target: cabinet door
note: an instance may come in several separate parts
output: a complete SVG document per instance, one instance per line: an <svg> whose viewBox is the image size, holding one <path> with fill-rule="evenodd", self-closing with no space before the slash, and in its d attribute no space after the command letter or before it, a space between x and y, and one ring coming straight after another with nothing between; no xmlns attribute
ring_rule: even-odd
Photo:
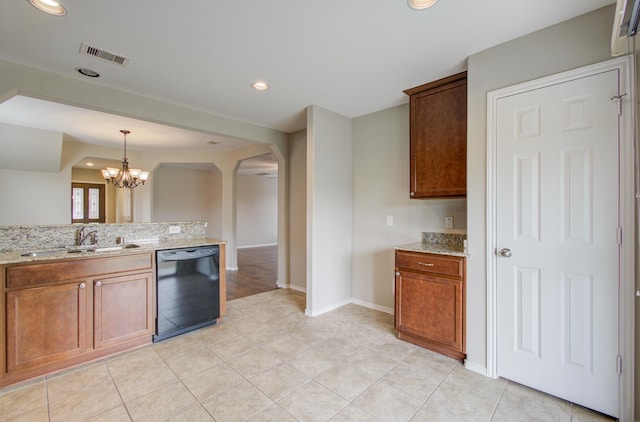
<svg viewBox="0 0 640 422"><path fill-rule="evenodd" d="M93 284L94 298L94 348L100 348L138 338L142 336L151 336L153 332L153 307L152 303L153 297L153 279L152 272L96 279Z"/></svg>
<svg viewBox="0 0 640 422"><path fill-rule="evenodd" d="M424 273L416 273L404 271L399 271L396 276L396 329L407 333L448 347L459 352L463 352L463 334L462 281L450 279Z"/></svg>
<svg viewBox="0 0 640 422"><path fill-rule="evenodd" d="M411 125L410 140L410 156L411 198L421 198L466 196L466 144L467 94L466 77L410 96Z"/></svg>
<svg viewBox="0 0 640 422"><path fill-rule="evenodd" d="M11 291L6 293L7 309L7 372L35 367L51 362L82 354L86 349L86 284L84 280L60 285Z"/></svg>

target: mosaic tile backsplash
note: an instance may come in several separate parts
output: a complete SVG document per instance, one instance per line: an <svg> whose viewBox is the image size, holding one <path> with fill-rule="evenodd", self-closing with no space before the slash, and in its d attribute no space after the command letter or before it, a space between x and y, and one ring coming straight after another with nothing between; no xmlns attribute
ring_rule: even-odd
<svg viewBox="0 0 640 422"><path fill-rule="evenodd" d="M0 251L31 249L37 248L44 249L72 246L76 244L78 231L83 226L85 234L97 230L98 245L111 245L116 244L116 238L124 236L124 242L133 242L140 241L190 239L205 238L206 222L162 222L159 223L94 224L46 225L20 226L0 226ZM180 226L180 233L170 233L170 226Z"/></svg>
<svg viewBox="0 0 640 422"><path fill-rule="evenodd" d="M465 241L467 237L466 234L445 233L435 232L422 232L422 243L427 243L436 245L438 244L447 245L457 248L455 249L463 250Z"/></svg>

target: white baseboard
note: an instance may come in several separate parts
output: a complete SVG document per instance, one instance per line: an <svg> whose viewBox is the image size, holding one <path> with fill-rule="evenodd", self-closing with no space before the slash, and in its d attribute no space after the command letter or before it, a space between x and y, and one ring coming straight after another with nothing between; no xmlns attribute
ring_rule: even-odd
<svg viewBox="0 0 640 422"><path fill-rule="evenodd" d="M394 309L392 308L387 307L371 303L357 299L352 299L351 302L357 305L365 307L379 311L389 314L394 314Z"/></svg>
<svg viewBox="0 0 640 422"><path fill-rule="evenodd" d="M293 290L300 291L298 292L306 293L306 288L304 287L298 286L293 284L289 284L288 287L289 288Z"/></svg>
<svg viewBox="0 0 640 422"><path fill-rule="evenodd" d="M352 301L351 299L347 299L345 300L337 303L326 308L324 308L320 310L311 310L308 308L305 309L305 313L307 316L311 316L313 317L318 316L339 308L348 304Z"/></svg>
<svg viewBox="0 0 640 422"><path fill-rule="evenodd" d="M278 281L276 281L276 286L279 288L291 289L297 291L304 293L306 293L306 288L295 285L288 283L282 283Z"/></svg>
<svg viewBox="0 0 640 422"><path fill-rule="evenodd" d="M372 309L389 314L394 314L394 309L360 300L351 298L338 303L329 307L323 309L319 311L312 311L307 308L305 311L306 315L314 317L331 311L351 303ZM292 288L294 286L289 286Z"/></svg>
<svg viewBox="0 0 640 422"><path fill-rule="evenodd" d="M486 367L476 363L465 360L464 364L465 368L471 371L488 377L489 376Z"/></svg>
<svg viewBox="0 0 640 422"><path fill-rule="evenodd" d="M237 246L237 249L252 248L261 247L272 246L276 246L279 244L277 243L268 243L266 244L261 244L249 245Z"/></svg>

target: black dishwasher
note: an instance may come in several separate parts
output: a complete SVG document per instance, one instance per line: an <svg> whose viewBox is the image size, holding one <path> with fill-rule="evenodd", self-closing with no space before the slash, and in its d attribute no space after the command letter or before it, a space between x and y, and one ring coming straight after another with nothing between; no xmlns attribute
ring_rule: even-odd
<svg viewBox="0 0 640 422"><path fill-rule="evenodd" d="M152 341L156 342L206 326L215 324L220 316L220 295L219 246L214 245L194 248L186 248L156 251L157 300L156 331Z"/></svg>

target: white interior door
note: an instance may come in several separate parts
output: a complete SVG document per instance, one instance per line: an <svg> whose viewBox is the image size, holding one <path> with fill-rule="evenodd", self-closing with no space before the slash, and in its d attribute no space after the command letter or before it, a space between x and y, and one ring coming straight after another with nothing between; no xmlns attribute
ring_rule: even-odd
<svg viewBox="0 0 640 422"><path fill-rule="evenodd" d="M498 375L613 416L618 414L618 383L617 360L618 353L619 277L619 202L618 125L619 103L610 99L618 95L618 72L613 70L497 99L496 113L496 254L496 370Z"/></svg>

